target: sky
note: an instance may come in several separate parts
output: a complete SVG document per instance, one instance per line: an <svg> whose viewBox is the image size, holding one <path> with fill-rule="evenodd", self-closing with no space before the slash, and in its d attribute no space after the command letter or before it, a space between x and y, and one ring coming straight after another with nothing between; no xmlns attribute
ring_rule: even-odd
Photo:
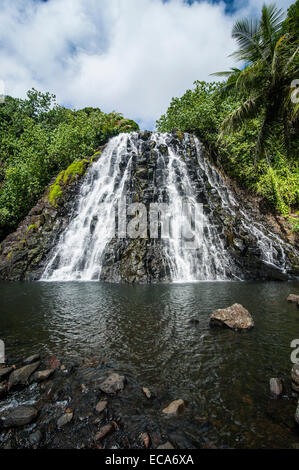
<svg viewBox="0 0 299 470"><path fill-rule="evenodd" d="M156 120L166 111L172 97L184 94L185 90L192 87L195 80L216 80L210 74L217 71L226 70L235 64L228 55L236 48L230 34L235 19L246 16L258 16L265 0L228 0L224 1L182 0L1 0L0 17L0 78L4 83L6 95L24 98L27 90L33 87L41 91L48 91L55 94L59 104L78 109L87 106L100 107L104 112L118 111L128 118L136 120L142 129L153 129ZM276 0L277 6L286 10L292 2L288 0Z"/></svg>

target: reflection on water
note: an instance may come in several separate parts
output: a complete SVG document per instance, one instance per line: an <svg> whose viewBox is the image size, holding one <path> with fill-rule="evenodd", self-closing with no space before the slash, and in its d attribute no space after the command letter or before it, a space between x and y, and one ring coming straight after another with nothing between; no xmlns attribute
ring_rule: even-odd
<svg viewBox="0 0 299 470"><path fill-rule="evenodd" d="M234 447L286 447L299 440L293 421L294 400L289 399L274 401L269 400L269 377L289 377L291 368L290 355L290 343L295 338L299 338L299 311L292 305L286 303L285 298L290 292L299 293L299 283L259 283L205 282L201 283L140 286L116 285L93 283L72 283L0 284L0 338L5 339L7 355L17 357L37 351L78 358L93 355L104 356L122 372L137 377L139 381L149 385L165 397L185 399L188 405L188 416L182 418L184 437L195 446L203 432L218 445ZM237 333L227 330L209 329L209 317L213 310L228 306L236 302L243 304L253 315L256 327L251 332Z"/></svg>

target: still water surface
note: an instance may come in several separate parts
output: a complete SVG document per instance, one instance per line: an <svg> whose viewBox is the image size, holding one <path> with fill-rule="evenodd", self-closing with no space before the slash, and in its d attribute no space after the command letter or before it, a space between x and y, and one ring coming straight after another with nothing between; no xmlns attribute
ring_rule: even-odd
<svg viewBox="0 0 299 470"><path fill-rule="evenodd" d="M136 286L95 283L0 283L0 338L6 342L6 355L17 358L36 352L81 359L93 355L104 357L122 373L135 377L140 383L148 386L165 400L183 398L187 404L187 413L169 424L173 439L181 446L197 447L207 441L212 442L218 447L290 447L299 441L299 433L294 424L295 399L291 397L272 401L269 396L269 378L284 377L288 386L292 364L290 359L292 339L299 338L299 309L285 301L289 293L299 294L299 283L223 282L204 282L188 284L140 285ZM209 328L209 317L213 310L229 306L236 302L241 303L252 313L256 327L249 332L237 333L227 330Z"/></svg>

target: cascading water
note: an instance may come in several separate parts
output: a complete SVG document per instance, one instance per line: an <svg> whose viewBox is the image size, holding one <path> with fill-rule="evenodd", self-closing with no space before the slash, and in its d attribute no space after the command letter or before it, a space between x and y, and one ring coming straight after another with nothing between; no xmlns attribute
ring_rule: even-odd
<svg viewBox="0 0 299 470"><path fill-rule="evenodd" d="M246 278L244 263L234 256L237 249L244 254L247 249L243 249L241 240L235 239L235 248L227 245L228 226L238 219L238 230L243 231L246 240L253 237L257 254L263 262L283 272L285 268L286 258L278 237L273 234L269 237L240 208L234 196L220 175L203 155L200 142L188 134L175 139L172 134L146 133L122 134L110 140L98 161L92 164L82 184L73 215L68 226L61 235L58 243L48 260L41 279L45 281L88 281L101 279L118 281L125 280L132 282L179 281L241 279ZM116 239L122 215L120 209L137 202L142 203L148 208L151 203L166 204L168 208L167 217L172 218L172 228L167 238L150 239L148 233L142 242L127 237L123 234ZM194 205L199 203L203 205L202 219L196 221L193 232L195 249L187 249L178 233L190 224L187 215L181 210L184 204Z"/></svg>

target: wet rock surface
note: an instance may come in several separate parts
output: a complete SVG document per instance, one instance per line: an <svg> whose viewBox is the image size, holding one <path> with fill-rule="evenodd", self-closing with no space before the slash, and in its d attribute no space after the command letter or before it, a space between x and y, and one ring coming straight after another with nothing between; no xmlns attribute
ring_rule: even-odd
<svg viewBox="0 0 299 470"><path fill-rule="evenodd" d="M213 313L210 319L210 327L227 327L234 330L243 330L250 329L254 327L254 323L253 319L251 315L241 304L235 304L225 309L219 309L214 312Z"/></svg>
<svg viewBox="0 0 299 470"><path fill-rule="evenodd" d="M149 402L140 385L134 378L122 375L109 367L104 361L94 357L78 362L65 362L58 367L51 369L44 368L50 364L61 360L52 358L44 359L24 367L31 367L31 380L18 382L18 389L12 388L5 397L0 397L0 449L23 448L115 448L157 448L161 445L170 445L167 440L167 427L163 426L163 421L155 420L146 415L149 406L154 409L157 416L161 415L161 400L152 396ZM24 377L23 361L19 361L14 372L22 371L17 376ZM174 402L168 408L180 408L183 404ZM42 376L44 380L32 380ZM135 407L138 402L138 413ZM26 377L29 373L27 368ZM144 417L141 413L143 409Z"/></svg>
<svg viewBox="0 0 299 470"><path fill-rule="evenodd" d="M36 418L38 413L37 409L31 406L20 406L13 410L14 411L9 412L7 416L2 417L2 423L4 427L18 427L23 426L29 424Z"/></svg>
<svg viewBox="0 0 299 470"><path fill-rule="evenodd" d="M224 275L227 279L283 280L299 278L299 252L282 233L274 233L273 228L258 211L248 195L245 202L210 162L203 147L199 149L193 136L176 132L166 135L164 144L155 143L152 132L134 134L124 150L119 170L119 181L114 181L117 188L130 160L131 177L127 182L127 204L141 202L149 209L150 203L158 201L167 204L169 200L166 170L169 160L169 152L175 152L184 163L197 202L203 205L203 210L209 229L205 228L204 236L210 235L210 244L220 245L219 253L225 253L225 260L220 260L223 267L222 273L218 273L215 259L208 265L210 280ZM60 181L61 197L54 204L49 201L50 188L55 183L56 179L51 182L45 194L20 225L17 230L2 242L0 248L0 280L36 280L40 278L48 261L54 251L58 241L77 209L78 197L84 176L91 165L91 160L84 160L84 171L66 184ZM171 268L165 249L165 242L160 239L147 239L114 238L106 246L99 276L100 280L111 282L151 283L171 280ZM198 248L193 255L197 267L202 265L203 253ZM185 189L179 185L182 178L178 168L174 168L178 190L183 195ZM98 221L94 220L90 227L91 236Z"/></svg>
<svg viewBox="0 0 299 470"><path fill-rule="evenodd" d="M20 368L15 370L10 374L8 382L9 384L9 388L15 387L27 384L30 377L36 370L40 365L40 361L34 363Z"/></svg>

